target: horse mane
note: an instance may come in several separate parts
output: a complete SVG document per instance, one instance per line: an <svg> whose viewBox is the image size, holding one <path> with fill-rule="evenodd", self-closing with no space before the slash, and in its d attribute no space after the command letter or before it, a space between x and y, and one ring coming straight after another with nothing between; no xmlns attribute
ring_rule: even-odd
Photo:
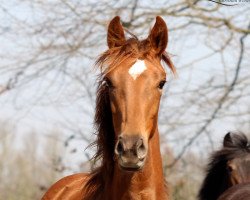
<svg viewBox="0 0 250 200"><path fill-rule="evenodd" d="M102 54L99 57L96 62L96 66L100 68L101 72L98 85L97 92L96 104L94 122L97 137L96 141L92 145L97 146L97 151L93 157L94 167L86 184L84 191L86 196L83 200L96 199L101 199L105 198L102 195L105 191L108 184L113 177L113 172L115 163L114 158L115 136L112 119L112 114L110 104L109 95L109 91L108 87L104 83L105 79L105 75L112 70L126 59L131 58L135 59L135 60L140 58L143 59L147 57L151 48L150 43L148 39L140 41L139 42L138 38L130 33L133 37L127 40L126 43L119 47L110 48ZM175 68L166 51L161 56L161 60L169 67L175 75ZM99 162L99 166L95 165Z"/></svg>
<svg viewBox="0 0 250 200"><path fill-rule="evenodd" d="M238 158L246 156L250 153L250 149L249 142L246 136L242 133L237 133L231 134L229 133L225 136L224 141L223 148L215 152L211 155L209 163L206 170L206 176L204 180L198 196L200 200L215 200L229 187L228 182L229 177L227 171L227 161L231 160L238 157Z"/></svg>
<svg viewBox="0 0 250 200"><path fill-rule="evenodd" d="M95 142L91 144L96 146L97 150L95 154L92 159L94 163L94 168L90 174L90 177L86 184L85 189L86 200L95 199L99 199L98 195L100 195L104 190L105 182L112 179L112 173L114 165L114 159L113 161L114 153L115 139L115 135L113 127L112 117L110 105L108 92L108 88L103 85L100 79L97 91L96 106L95 118L94 119L95 126L97 138ZM97 167L95 166L98 161L101 161L101 165Z"/></svg>

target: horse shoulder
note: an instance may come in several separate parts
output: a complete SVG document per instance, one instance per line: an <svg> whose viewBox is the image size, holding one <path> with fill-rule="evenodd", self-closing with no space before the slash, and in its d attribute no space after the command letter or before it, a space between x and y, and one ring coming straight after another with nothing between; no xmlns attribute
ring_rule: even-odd
<svg viewBox="0 0 250 200"><path fill-rule="evenodd" d="M57 200L63 200L65 199L70 200L81 199L81 198L83 195L83 189L89 177L88 174L84 173L77 173L79 174L75 174L67 176L59 180L51 186L41 199L44 200L52 200L50 199Z"/></svg>

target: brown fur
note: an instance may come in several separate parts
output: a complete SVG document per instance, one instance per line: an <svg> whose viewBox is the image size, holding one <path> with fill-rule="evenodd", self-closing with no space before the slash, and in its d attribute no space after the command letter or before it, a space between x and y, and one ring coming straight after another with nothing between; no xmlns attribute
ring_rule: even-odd
<svg viewBox="0 0 250 200"><path fill-rule="evenodd" d="M97 151L94 157L95 162L101 159L101 166L97 167L91 174L91 178L89 180L87 184L87 188L91 188L94 184L96 188L94 191L88 189L90 198L88 199L93 199L98 198L94 195L102 193L105 189L105 182L109 182L113 177L112 173L114 169L114 152L115 136L113 128L112 117L109 100L108 89L103 83L106 74L113 70L128 58L139 59L144 59L151 56L152 52L152 47L149 39L142 40L141 42L138 38L134 36L126 41L123 41L122 46L116 46L115 44L118 37L117 35L113 38L115 41L109 41L111 48L106 51L97 59L96 64L102 71L98 87L96 105L95 124L97 132L97 141L94 143L97 147ZM165 51L160 54L161 59L171 70L175 75L176 73L175 68L167 52Z"/></svg>
<svg viewBox="0 0 250 200"><path fill-rule="evenodd" d="M150 60L152 63L150 67L155 67L162 68L160 62L166 63L173 73L175 73L175 68L168 55L165 51L167 44L167 29L164 21L158 16L157 21L148 38L144 40L140 41L135 37L126 40L122 26L120 24L119 17L115 17L111 22L109 26L108 37L107 41L109 49L105 52L97 59L96 64L101 70L97 92L96 104L95 123L97 138L94 144L98 148L93 160L99 164L89 175L82 175L81 181L85 180L81 191L78 191L79 197L81 196L83 200L117 200L118 198L121 200L137 199L148 200L159 200L168 199L168 193L163 174L162 167L159 144L159 135L157 127L157 120L158 108L155 110L157 111L150 135L148 153L148 158L144 168L137 172L122 172L118 166L114 152L115 144L117 140L117 134L114 129L113 118L111 109L109 89L105 83L107 74L115 71L119 71L118 67L122 65L127 65L128 61L134 61L138 59ZM73 182L71 177L71 188L77 187L77 183ZM61 186L60 181L56 184ZM54 191L57 186L54 186Z"/></svg>

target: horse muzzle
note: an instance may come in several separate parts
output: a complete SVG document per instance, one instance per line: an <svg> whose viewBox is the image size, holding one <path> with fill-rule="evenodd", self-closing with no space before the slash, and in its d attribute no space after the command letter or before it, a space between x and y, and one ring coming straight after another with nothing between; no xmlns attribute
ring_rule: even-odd
<svg viewBox="0 0 250 200"><path fill-rule="evenodd" d="M142 137L138 136L119 136L118 140L115 147L115 155L116 153L118 159L118 163L121 169L128 171L137 171L143 168L144 165L146 160L147 152L147 145Z"/></svg>

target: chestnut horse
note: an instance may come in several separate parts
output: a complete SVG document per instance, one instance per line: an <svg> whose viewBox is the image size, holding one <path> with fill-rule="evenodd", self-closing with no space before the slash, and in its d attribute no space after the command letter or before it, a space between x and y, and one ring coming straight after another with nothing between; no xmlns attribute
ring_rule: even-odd
<svg viewBox="0 0 250 200"><path fill-rule="evenodd" d="M207 170L207 174L205 178L202 186L199 193L199 200L249 200L250 198L250 143L245 135L241 133L229 133L224 136L223 148L212 155L211 160L208 166Z"/></svg>
<svg viewBox="0 0 250 200"><path fill-rule="evenodd" d="M77 174L66 177L60 180L49 189L42 199L93 200L168 200L169 198L167 186L164 177L163 173L159 142L158 122L158 111L163 87L166 81L166 72L162 65L162 61L166 63L173 73L175 73L175 69L168 55L165 51L168 41L168 32L167 27L164 21L161 17L156 17L156 21L147 39L139 40L134 36L128 39L125 38L124 30L120 22L120 18L117 16L109 23L107 41L109 49L100 56L96 63L102 70L97 94L95 120L97 135L96 146L97 144L97 152L94 158L97 162L99 159L100 166L96 168L89 174Z"/></svg>

